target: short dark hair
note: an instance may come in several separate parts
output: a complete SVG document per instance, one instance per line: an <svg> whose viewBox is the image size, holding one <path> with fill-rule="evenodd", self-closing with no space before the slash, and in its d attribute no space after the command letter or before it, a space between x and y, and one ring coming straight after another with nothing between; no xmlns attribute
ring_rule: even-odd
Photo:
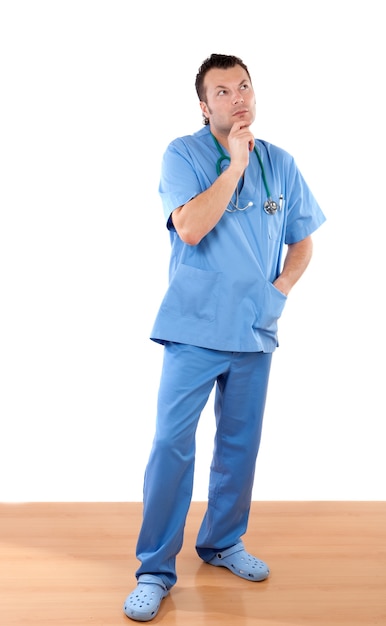
<svg viewBox="0 0 386 626"><path fill-rule="evenodd" d="M209 70L214 68L223 69L228 69L240 65L246 72L250 81L251 79L248 68L245 64L239 57L232 55L217 54L213 53L211 56L204 60L200 67L196 76L195 86L198 97L200 101L206 101L206 95L204 87L204 80L206 75ZM209 120L204 116L203 122L205 125L209 124Z"/></svg>

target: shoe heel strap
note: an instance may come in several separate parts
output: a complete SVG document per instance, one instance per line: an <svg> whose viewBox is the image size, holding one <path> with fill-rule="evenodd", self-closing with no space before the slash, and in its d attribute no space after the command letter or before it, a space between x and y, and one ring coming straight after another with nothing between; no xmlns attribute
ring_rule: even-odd
<svg viewBox="0 0 386 626"><path fill-rule="evenodd" d="M223 559L227 557L236 553L244 550L244 546L243 542L239 542L239 543L225 550L217 552L215 556L220 559Z"/></svg>

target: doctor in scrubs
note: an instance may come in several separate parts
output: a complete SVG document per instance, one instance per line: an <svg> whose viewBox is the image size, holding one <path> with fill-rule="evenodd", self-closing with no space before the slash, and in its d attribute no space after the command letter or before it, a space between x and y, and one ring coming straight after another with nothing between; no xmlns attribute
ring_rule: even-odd
<svg viewBox="0 0 386 626"><path fill-rule="evenodd" d="M250 128L255 119L256 98L248 68L240 58L230 55L212 54L200 67L196 77L196 88L205 126L193 134L173 140L164 152L159 189L171 246L168 288L160 305L150 337L163 346L164 356L158 397L155 435L144 478L143 517L136 552L140 565L136 572L137 586L124 602L124 613L133 620L148 621L156 616L162 601L177 582L176 558L182 547L185 523L192 496L195 455L195 436L199 418L214 387L216 430L210 473L207 508L197 536L196 549L198 557L209 565L226 568L233 574L251 582L264 581L269 575L269 565L248 552L242 539L247 530L256 462L260 441L272 355L278 345L277 327L291 289L306 270L312 255L312 233L325 221L325 217L290 154L269 142L255 138Z"/></svg>

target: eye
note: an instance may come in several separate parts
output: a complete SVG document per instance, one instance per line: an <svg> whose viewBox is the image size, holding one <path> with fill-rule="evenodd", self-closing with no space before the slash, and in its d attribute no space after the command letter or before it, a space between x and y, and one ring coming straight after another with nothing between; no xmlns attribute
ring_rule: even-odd
<svg viewBox="0 0 386 626"><path fill-rule="evenodd" d="M219 89L218 95L223 96L221 95L226 95L227 91L225 89L221 89L220 91Z"/></svg>
<svg viewBox="0 0 386 626"><path fill-rule="evenodd" d="M247 90L249 89L249 85L246 83L240 86L241 90Z"/></svg>

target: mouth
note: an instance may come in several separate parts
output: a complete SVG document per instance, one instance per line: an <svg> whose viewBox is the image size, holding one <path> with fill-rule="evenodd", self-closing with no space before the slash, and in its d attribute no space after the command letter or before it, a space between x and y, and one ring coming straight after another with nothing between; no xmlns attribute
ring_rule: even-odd
<svg viewBox="0 0 386 626"><path fill-rule="evenodd" d="M248 109L243 108L238 110L233 113L233 116L243 116L243 115L248 113L249 112Z"/></svg>

